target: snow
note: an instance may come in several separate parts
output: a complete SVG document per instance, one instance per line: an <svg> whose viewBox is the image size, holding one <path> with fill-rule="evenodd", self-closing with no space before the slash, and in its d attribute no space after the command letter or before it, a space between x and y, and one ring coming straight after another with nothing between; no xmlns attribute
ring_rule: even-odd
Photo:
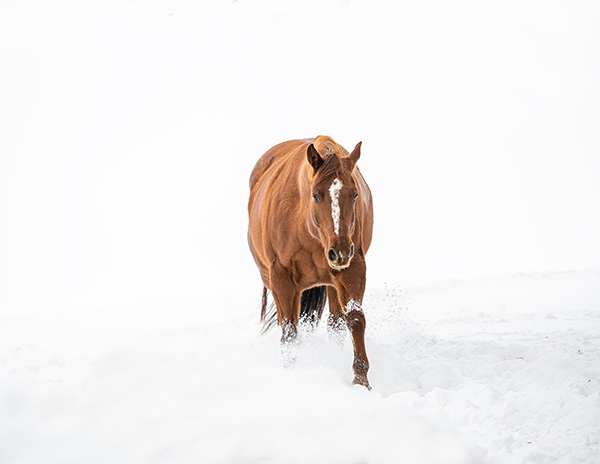
<svg viewBox="0 0 600 464"><path fill-rule="evenodd" d="M367 319L366 343L371 363L370 378L373 391L352 385L352 349L350 337L330 340L324 325L302 331L295 365L287 370L282 366L277 329L260 337L257 294L241 294L196 305L161 305L124 308L110 311L3 317L0 329L0 413L1 461L13 463L56 462L239 462L496 463L595 462L600 450L600 272L586 272L514 275L473 281L437 282L426 288L374 288L364 302Z"/></svg>
<svg viewBox="0 0 600 464"><path fill-rule="evenodd" d="M15 0L0 3L0 462L12 464L81 462L186 463L396 463L525 464L599 462L600 374L600 179L598 3L575 0L504 2L458 1L179 1L153 0L88 2ZM301 329L295 364L284 368L277 329L260 335L261 280L246 243L248 177L258 157L277 142L326 134L347 148L363 140L359 166L372 191L375 210L374 238L367 257L367 289L363 304L372 391L353 385L351 337L330 337L324 325Z"/></svg>
<svg viewBox="0 0 600 464"><path fill-rule="evenodd" d="M362 312L363 311L362 306L359 302L351 298L346 305L346 313L348 313L351 311L358 311Z"/></svg>

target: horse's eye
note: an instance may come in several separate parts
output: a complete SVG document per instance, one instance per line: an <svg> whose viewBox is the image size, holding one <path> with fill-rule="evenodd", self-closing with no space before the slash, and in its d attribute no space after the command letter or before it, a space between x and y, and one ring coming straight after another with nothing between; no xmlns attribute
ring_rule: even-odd
<svg viewBox="0 0 600 464"><path fill-rule="evenodd" d="M320 198L318 194L313 194L312 197L315 202L319 202L320 200Z"/></svg>
<svg viewBox="0 0 600 464"><path fill-rule="evenodd" d="M355 194L352 201L356 201L357 197L358 199L358 194Z"/></svg>

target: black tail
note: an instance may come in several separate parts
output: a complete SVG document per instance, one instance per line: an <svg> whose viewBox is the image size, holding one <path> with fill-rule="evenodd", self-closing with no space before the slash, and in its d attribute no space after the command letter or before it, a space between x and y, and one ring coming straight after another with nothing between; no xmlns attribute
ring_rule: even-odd
<svg viewBox="0 0 600 464"><path fill-rule="evenodd" d="M308 289L303 292L301 298L300 320L314 324L318 322L322 315L327 299L326 286L320 286Z"/></svg>
<svg viewBox="0 0 600 464"><path fill-rule="evenodd" d="M327 299L326 287L324 286L309 288L302 293L301 300L300 321L305 321L313 324L319 321L322 315ZM261 321L263 324L262 334L266 332L278 322L276 308L274 301L268 306L268 290L265 286L263 290L261 310Z"/></svg>
<svg viewBox="0 0 600 464"><path fill-rule="evenodd" d="M263 324L262 332L263 334L269 330L273 326L278 322L276 308L273 300L270 305L267 305L268 301L268 296L269 290L265 287L263 287L262 303L261 308L261 321Z"/></svg>

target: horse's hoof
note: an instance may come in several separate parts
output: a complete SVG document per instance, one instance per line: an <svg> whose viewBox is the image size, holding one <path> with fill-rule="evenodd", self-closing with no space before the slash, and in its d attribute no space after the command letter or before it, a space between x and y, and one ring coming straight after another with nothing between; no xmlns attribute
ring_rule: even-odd
<svg viewBox="0 0 600 464"><path fill-rule="evenodd" d="M361 377L355 376L355 377L352 383L354 385L361 385L365 387L370 391L371 389L370 385L367 378L365 377Z"/></svg>

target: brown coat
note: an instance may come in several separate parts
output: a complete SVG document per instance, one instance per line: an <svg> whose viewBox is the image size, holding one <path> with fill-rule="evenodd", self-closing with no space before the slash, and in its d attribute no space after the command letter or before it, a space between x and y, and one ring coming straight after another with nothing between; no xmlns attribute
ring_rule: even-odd
<svg viewBox="0 0 600 464"><path fill-rule="evenodd" d="M367 386L368 361L364 347L364 330L365 320L362 307L366 273L365 255L371 243L373 223L372 195L356 164L361 148L360 142L351 154L329 137L320 136L314 139L294 140L276 145L264 154L257 163L250 177L249 222L248 238L251 251L259 269L265 289L263 296L263 320L265 316L266 289L272 291L277 311L277 319L282 328L282 342L286 344L295 338L297 324L302 313L308 317L314 312L319 318L325 299L325 290L329 301L329 327L335 329L344 318L352 333L355 351L355 382Z"/></svg>

